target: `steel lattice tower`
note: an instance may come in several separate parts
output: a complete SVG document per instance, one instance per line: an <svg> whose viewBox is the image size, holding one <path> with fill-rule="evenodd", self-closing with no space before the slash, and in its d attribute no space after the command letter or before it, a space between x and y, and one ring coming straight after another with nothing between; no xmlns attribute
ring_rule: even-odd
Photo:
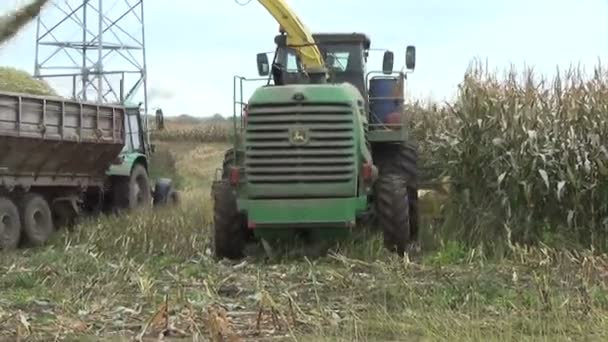
<svg viewBox="0 0 608 342"><path fill-rule="evenodd" d="M143 0L55 0L42 11L37 21L35 64L34 76L45 80L61 89L71 89L71 96L77 100L94 101L100 103L118 103L127 98L132 99L143 88L143 95L144 113L148 113L144 9Z"/></svg>

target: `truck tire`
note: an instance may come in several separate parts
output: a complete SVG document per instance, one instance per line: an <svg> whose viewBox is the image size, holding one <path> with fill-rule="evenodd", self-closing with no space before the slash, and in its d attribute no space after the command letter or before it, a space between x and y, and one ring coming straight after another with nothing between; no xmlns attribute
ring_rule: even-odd
<svg viewBox="0 0 608 342"><path fill-rule="evenodd" d="M150 208L152 205L152 192L148 175L146 168L141 164L135 164L131 172L130 177L122 177L117 180L113 186L113 198L114 206L120 209Z"/></svg>
<svg viewBox="0 0 608 342"><path fill-rule="evenodd" d="M22 220L24 236L28 245L33 246L39 246L43 245L48 241L55 230L53 222L52 213L49 205L46 199L41 195L34 193L28 193L22 198L21 205L21 220Z"/></svg>
<svg viewBox="0 0 608 342"><path fill-rule="evenodd" d="M214 183L212 192L214 199L214 253L217 258L226 258L236 260L244 257L244 251L247 237L247 233L244 229L242 215L238 212L236 198L229 183L223 181Z"/></svg>
<svg viewBox="0 0 608 342"><path fill-rule="evenodd" d="M0 250L9 250L16 249L19 245L21 234L21 221L18 208L11 199L4 197L0 197Z"/></svg>
<svg viewBox="0 0 608 342"><path fill-rule="evenodd" d="M419 179L417 162L418 158L416 145L406 142L405 143L390 145L390 149L385 145L378 155L379 170L380 176L394 174L404 176L407 183L407 187L409 208L409 215L411 235L411 239L415 241L418 240L419 222L418 197L418 179Z"/></svg>
<svg viewBox="0 0 608 342"><path fill-rule="evenodd" d="M408 194L408 189L406 181L403 176L384 173L378 180L375 185L376 199L376 213L378 222L382 228L385 247L390 251L403 255L411 239L411 235Z"/></svg>

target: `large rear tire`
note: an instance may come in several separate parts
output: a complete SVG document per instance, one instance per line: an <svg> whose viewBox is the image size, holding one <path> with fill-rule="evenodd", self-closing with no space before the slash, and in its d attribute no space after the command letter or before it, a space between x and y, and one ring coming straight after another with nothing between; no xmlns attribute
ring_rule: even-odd
<svg viewBox="0 0 608 342"><path fill-rule="evenodd" d="M51 209L46 199L41 195L34 193L28 193L23 197L21 206L22 212L22 217L23 229L26 241L26 244L33 246L42 246L48 241L55 230Z"/></svg>
<svg viewBox="0 0 608 342"><path fill-rule="evenodd" d="M21 237L21 220L18 208L11 199L4 197L0 197L0 250L12 250L18 248Z"/></svg>
<svg viewBox="0 0 608 342"><path fill-rule="evenodd" d="M236 260L243 258L246 244L247 233L244 229L242 215L238 212L236 198L229 183L225 181L215 182L212 192L214 199L214 253L217 258L226 258Z"/></svg>
<svg viewBox="0 0 608 342"><path fill-rule="evenodd" d="M380 176L375 185L376 199L376 213L378 222L382 228L385 246L389 251L404 255L412 236L410 224L410 216L407 183L403 177L398 175L385 174Z"/></svg>

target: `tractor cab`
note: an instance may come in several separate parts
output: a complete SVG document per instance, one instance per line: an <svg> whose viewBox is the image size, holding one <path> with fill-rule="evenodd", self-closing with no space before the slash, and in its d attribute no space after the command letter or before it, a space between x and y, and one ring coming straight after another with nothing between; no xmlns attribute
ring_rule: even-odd
<svg viewBox="0 0 608 342"><path fill-rule="evenodd" d="M321 33L313 35L324 58L329 75L329 83L350 83L358 89L364 97L368 96L369 85L367 79L369 74L367 70L367 64L371 43L370 37L362 33ZM302 73L303 68L294 48L286 45L286 35L277 35L275 39L276 49L272 65L270 69L266 52L258 55L258 69L261 76L267 76L271 68L275 83L286 84L300 84L309 83L308 78ZM394 55L392 51L384 51L382 73L388 75L393 74ZM415 68L415 50L414 46L408 46L406 52L406 67L409 71ZM374 70L369 73L379 73ZM280 78L281 82L275 82Z"/></svg>
<svg viewBox="0 0 608 342"><path fill-rule="evenodd" d="M358 89L364 97L367 92L367 86L365 80L366 66L367 56L370 45L370 40L366 35L358 33L346 34L340 34L324 33L312 35L316 41L325 61L329 76L329 83L350 83ZM277 84L277 77L281 79L281 84L300 84L309 83L308 78L302 73L303 69L295 50L295 49L286 45L286 35L279 35L275 37L275 42L277 47L272 67L275 84Z"/></svg>
<svg viewBox="0 0 608 342"><path fill-rule="evenodd" d="M392 51L384 50L382 69L368 71L367 65L371 42L370 38L362 33L321 33L312 35L323 56L329 76L328 80L329 84L349 83L356 87L363 96L369 117L370 133L369 139L375 141L402 141L406 138L404 104L404 97L406 73L402 71L394 71L394 55ZM295 48L287 45L287 37L282 34L275 37L276 49L272 65L269 64L267 54L261 52L257 57L257 65L260 76L267 76L271 74L274 85L293 84L307 84L311 81L303 72L303 67L297 55ZM408 71L415 69L415 46L406 46L405 66Z"/></svg>

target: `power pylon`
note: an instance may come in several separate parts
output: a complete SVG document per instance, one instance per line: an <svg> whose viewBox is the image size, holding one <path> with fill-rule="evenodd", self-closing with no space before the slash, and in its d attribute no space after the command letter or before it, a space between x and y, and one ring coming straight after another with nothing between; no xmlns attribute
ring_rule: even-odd
<svg viewBox="0 0 608 342"><path fill-rule="evenodd" d="M102 103L119 103L127 99L133 102L137 96L144 105L144 113L148 113L145 32L143 0L54 0L38 17L37 23L36 46L34 76L56 84L54 88L71 89L72 99ZM137 95L143 87L143 94Z"/></svg>

